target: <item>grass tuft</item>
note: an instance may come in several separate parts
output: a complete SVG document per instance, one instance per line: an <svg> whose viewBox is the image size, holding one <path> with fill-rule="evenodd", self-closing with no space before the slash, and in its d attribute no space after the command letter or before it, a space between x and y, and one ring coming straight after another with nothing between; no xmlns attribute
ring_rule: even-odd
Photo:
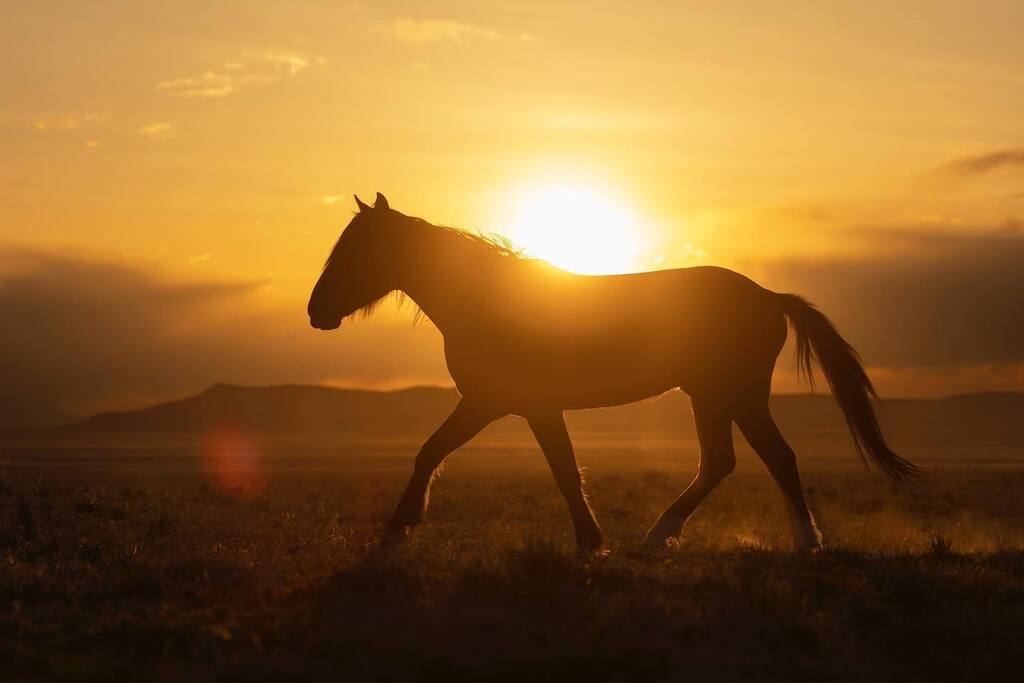
<svg viewBox="0 0 1024 683"><path fill-rule="evenodd" d="M929 541L929 550L932 555L939 558L950 558L958 555L951 540L946 536L939 533L932 535Z"/></svg>

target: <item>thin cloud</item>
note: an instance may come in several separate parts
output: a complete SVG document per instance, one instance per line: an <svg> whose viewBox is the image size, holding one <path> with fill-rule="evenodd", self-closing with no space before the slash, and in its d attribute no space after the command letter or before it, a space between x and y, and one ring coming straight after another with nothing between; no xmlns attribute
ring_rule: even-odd
<svg viewBox="0 0 1024 683"><path fill-rule="evenodd" d="M166 81L157 85L157 89L165 92L170 96L180 98L209 98L224 97L234 94L244 87L249 85L273 82L274 79L264 75L236 73L229 70L217 71L211 70L196 76Z"/></svg>
<svg viewBox="0 0 1024 683"><path fill-rule="evenodd" d="M252 57L248 60L232 61L223 64L220 68L208 70L198 75L168 80L157 84L156 88L169 96L177 98L216 98L230 96L249 86L275 83L285 78L292 78L314 65L322 65L326 61L321 57L311 57L302 53L280 52L266 52Z"/></svg>
<svg viewBox="0 0 1024 683"><path fill-rule="evenodd" d="M155 142L166 140L174 136L177 128L176 124L168 122L156 122L141 127L136 131L140 134Z"/></svg>
<svg viewBox="0 0 1024 683"><path fill-rule="evenodd" d="M984 154L957 159L942 166L938 171L959 176L970 176L982 174L1005 167L1024 166L1024 148L1010 148Z"/></svg>
<svg viewBox="0 0 1024 683"><path fill-rule="evenodd" d="M94 113L69 113L57 116L40 118L32 121L32 126L37 132L58 131L66 131L77 130L110 118L110 112Z"/></svg>
<svg viewBox="0 0 1024 683"><path fill-rule="evenodd" d="M266 53L261 57L276 69L286 70L289 76L294 76L309 67L312 63L322 64L325 62L324 58L316 58L315 60L303 55L292 53Z"/></svg>
<svg viewBox="0 0 1024 683"><path fill-rule="evenodd" d="M514 36L499 31L490 27L466 23L448 19L425 19L419 20L407 17L401 17L388 26L380 29L402 43L414 45L445 43L461 43L468 40L492 41L512 39L525 40L532 40L532 36L525 34Z"/></svg>

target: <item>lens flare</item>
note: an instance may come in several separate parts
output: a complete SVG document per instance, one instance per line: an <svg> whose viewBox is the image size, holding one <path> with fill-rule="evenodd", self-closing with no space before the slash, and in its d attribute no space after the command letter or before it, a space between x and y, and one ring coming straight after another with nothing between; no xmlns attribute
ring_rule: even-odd
<svg viewBox="0 0 1024 683"><path fill-rule="evenodd" d="M267 478L261 450L254 440L239 432L231 430L218 430L207 435L202 442L202 455L204 471L213 484L229 495L249 496L257 494L264 490Z"/></svg>

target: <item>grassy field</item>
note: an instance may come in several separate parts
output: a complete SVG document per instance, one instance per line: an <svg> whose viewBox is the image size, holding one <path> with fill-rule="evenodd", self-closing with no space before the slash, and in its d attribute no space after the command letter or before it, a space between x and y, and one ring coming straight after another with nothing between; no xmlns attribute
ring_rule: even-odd
<svg viewBox="0 0 1024 683"><path fill-rule="evenodd" d="M612 553L603 559L576 558L568 516L536 448L486 437L456 454L434 490L428 523L403 546L379 549L376 537L409 472L414 444L351 444L295 439L247 444L240 477L224 473L224 448L197 440L66 438L57 443L7 448L0 463L0 678L6 680L568 680L978 680L1011 678L1024 642L1024 468L1011 462L935 466L917 492L898 491L846 458L807 458L804 481L829 549L811 557L791 556L780 495L749 452L740 452L740 467L692 518L678 547L652 556L637 552L642 535L664 506L686 485L697 457L692 443L580 444L592 498Z"/></svg>

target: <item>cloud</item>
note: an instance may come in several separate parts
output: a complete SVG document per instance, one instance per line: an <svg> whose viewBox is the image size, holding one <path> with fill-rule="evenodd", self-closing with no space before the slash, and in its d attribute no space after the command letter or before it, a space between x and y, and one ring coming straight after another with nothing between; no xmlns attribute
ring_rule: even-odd
<svg viewBox="0 0 1024 683"><path fill-rule="evenodd" d="M1005 167L1024 166L1024 148L1010 148L974 156L967 157L955 160L943 165L939 171L960 176L970 176L982 174Z"/></svg>
<svg viewBox="0 0 1024 683"><path fill-rule="evenodd" d="M276 69L285 70L290 76L294 76L309 67L314 61L319 64L323 64L325 60L321 57L314 60L304 55L292 53L272 53L266 53L261 57Z"/></svg>
<svg viewBox="0 0 1024 683"><path fill-rule="evenodd" d="M465 23L448 19L416 19L403 17L397 19L390 25L379 29L401 42L414 45L437 43L459 43L469 40L495 41L509 39L514 37L489 27ZM529 34L521 34L515 39L522 40L533 40Z"/></svg>
<svg viewBox="0 0 1024 683"><path fill-rule="evenodd" d="M156 122L141 127L136 131L140 134L155 142L165 140L173 137L176 131L176 124L168 122Z"/></svg>
<svg viewBox="0 0 1024 683"><path fill-rule="evenodd" d="M229 71L218 71L210 70L196 76L171 80L159 83L157 89L165 92L172 97L185 98L207 98L224 97L238 92L242 87L253 84L273 82L274 78L259 74L240 74Z"/></svg>
<svg viewBox="0 0 1024 683"><path fill-rule="evenodd" d="M156 89L172 97L181 98L217 98L232 95L249 86L274 83L284 78L294 77L313 65L322 65L326 61L321 57L312 57L301 53L281 52L267 52L251 56L245 60L227 62L217 69L208 70L198 75L168 80L157 84Z"/></svg>
<svg viewBox="0 0 1024 683"><path fill-rule="evenodd" d="M352 385L440 383L446 382L439 335L427 324L412 328L407 321L379 319L372 324L346 322L344 334L326 334L309 328L304 302L274 303L261 281L212 281L176 278L147 263L132 263L63 251L36 250L0 245L0 319L4 319L4 332L0 337L0 366L5 370L0 392L0 427L49 423L103 409L132 407L196 392L216 382L255 384L332 381Z"/></svg>
<svg viewBox="0 0 1024 683"><path fill-rule="evenodd" d="M884 253L865 254L856 258L780 259L750 270L761 284L775 291L792 291L805 295L828 313L870 364L899 368L950 367L1024 362L1024 278L1024 229L1012 225L997 230L976 225L971 232L945 232L919 228L875 228L862 230L867 241L887 245Z"/></svg>
<svg viewBox="0 0 1024 683"><path fill-rule="evenodd" d="M1024 174L1024 148L1007 148L986 154L952 159L912 178L895 192L854 198L808 200L756 209L740 219L732 234L748 232L758 248L782 244L781 236L788 238L784 248L799 248L805 244L817 249L820 245L807 238L807 230L831 229L832 244L842 243L841 248L873 249L886 243L862 239L871 232L848 230L853 226L903 225L914 231L930 232L942 229L966 233L997 232L1013 229L1021 220ZM771 225L771 241L755 239L766 235L765 220Z"/></svg>
<svg viewBox="0 0 1024 683"><path fill-rule="evenodd" d="M38 132L57 131L66 131L77 130L108 119L112 112L101 112L69 113L61 115L36 119L32 123L33 128Z"/></svg>

